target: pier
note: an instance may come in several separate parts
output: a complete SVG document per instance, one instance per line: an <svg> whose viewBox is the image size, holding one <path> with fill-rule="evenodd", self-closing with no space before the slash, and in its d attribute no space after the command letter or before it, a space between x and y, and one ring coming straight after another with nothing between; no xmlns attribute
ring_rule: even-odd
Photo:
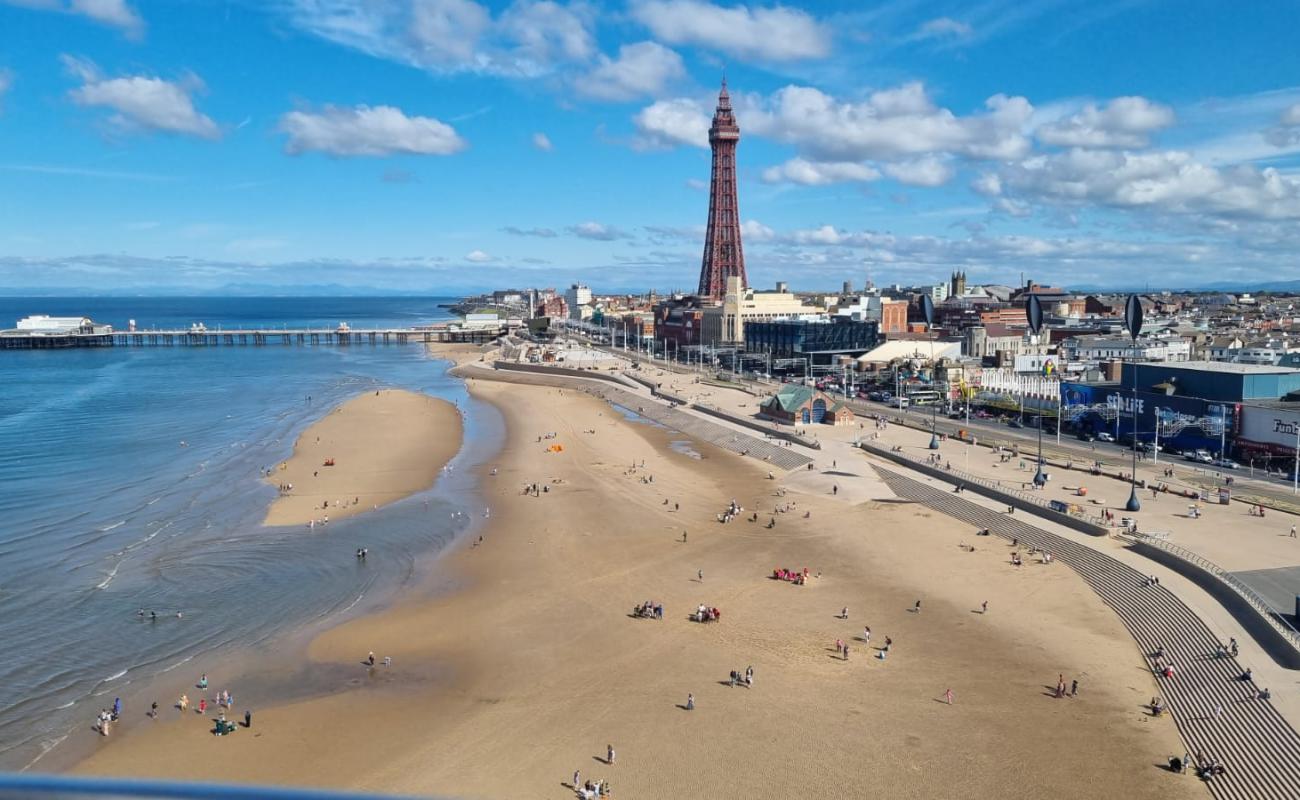
<svg viewBox="0 0 1300 800"><path fill-rule="evenodd" d="M50 349L116 347L209 347L232 346L340 346L439 343L487 343L505 333L508 328L502 326L465 328L443 325L398 329L237 329L224 330L188 329L169 330L36 332L25 330L0 331L0 349Z"/></svg>

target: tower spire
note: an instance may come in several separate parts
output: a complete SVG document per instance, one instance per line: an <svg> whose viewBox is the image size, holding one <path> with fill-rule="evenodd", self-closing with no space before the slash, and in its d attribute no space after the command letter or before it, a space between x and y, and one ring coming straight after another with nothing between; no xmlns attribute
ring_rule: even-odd
<svg viewBox="0 0 1300 800"><path fill-rule="evenodd" d="M746 277L739 219L736 178L735 153L740 134L731 106L724 72L716 109L709 132L709 137L712 153L709 212L698 292L701 297L720 299L726 291L727 278L739 276L742 286L746 284Z"/></svg>

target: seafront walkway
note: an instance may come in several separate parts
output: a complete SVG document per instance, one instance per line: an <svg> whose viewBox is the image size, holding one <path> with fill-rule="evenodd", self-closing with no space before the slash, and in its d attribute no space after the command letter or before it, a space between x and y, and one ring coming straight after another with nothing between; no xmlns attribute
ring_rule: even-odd
<svg viewBox="0 0 1300 800"><path fill-rule="evenodd" d="M1240 681L1244 659L1214 657L1216 646L1222 642L1178 596L1162 585L1144 586L1146 574L1106 554L1038 526L959 496L947 487L905 476L901 470L872 465L897 497L910 500L1001 537L1053 553L1054 558L1073 568L1120 618L1146 655L1162 648L1176 672L1171 679L1152 672L1189 752L1216 759L1227 767L1227 774L1207 782L1215 798L1300 798L1300 736L1271 702L1252 698L1256 682Z"/></svg>
<svg viewBox="0 0 1300 800"><path fill-rule="evenodd" d="M1042 490L1033 485L1036 449L1021 446L1018 454L996 452L953 439L942 442L938 451L929 450L930 432L891 424L883 431L876 444L902 447L907 455L920 459L937 452L943 464L1011 490L1030 493L1044 502L1055 501L1074 505L1090 518L1109 510L1116 531L1126 517L1136 522L1139 531L1195 554L1239 578L1262 596L1276 612L1289 616L1295 613L1295 596L1300 593L1300 538L1290 537L1291 525L1300 524L1300 517L1270 510L1262 517L1253 515L1249 506L1237 503L1222 506L1212 494L1207 502L1182 496L1181 492L1194 488L1176 478L1147 477L1148 488L1164 480L1170 491L1138 490L1142 508L1138 513L1123 510L1130 490L1128 481L1090 472L1088 462L1076 461L1070 470L1063 464L1044 467L1051 478Z"/></svg>

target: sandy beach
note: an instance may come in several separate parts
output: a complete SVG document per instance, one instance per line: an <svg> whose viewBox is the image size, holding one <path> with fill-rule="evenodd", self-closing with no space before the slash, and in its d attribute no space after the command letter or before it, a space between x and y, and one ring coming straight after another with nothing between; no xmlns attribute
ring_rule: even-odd
<svg viewBox="0 0 1300 800"><path fill-rule="evenodd" d="M386 389L358 396L342 404L306 429L298 438L291 457L266 477L267 482L282 488L280 496L269 506L264 525L300 525L349 517L401 499L432 485L441 469L460 449L463 427L458 408L444 400L404 390Z"/></svg>
<svg viewBox="0 0 1300 800"><path fill-rule="evenodd" d="M865 460L768 478L760 463L695 442L698 459L671 447L681 434L628 420L602 400L570 390L470 380L471 394L500 408L507 427L506 445L481 477L490 517L475 535L440 560L435 579L452 590L344 624L319 636L309 648L310 667L350 675L351 690L286 705L258 696L253 728L217 739L210 720L168 709L157 723L104 743L77 773L309 785L427 796L572 798L571 775L609 780L618 797L860 796L884 790L897 797L1203 797L1200 783L1157 768L1182 747L1171 720L1150 718L1142 707L1157 690L1135 646L1120 623L1075 574L1060 564L1009 568L1005 543L975 538L957 522L884 495ZM774 567L808 568L815 577L802 587L770 578ZM646 599L664 604L663 620L633 618L631 609ZM723 620L706 625L687 620L699 603L720 608ZM1080 682L1077 698L1052 697L1059 676ZM728 672L754 667L753 688L729 686ZM304 469L324 457L351 458L335 450L302 450ZM727 525L715 519L734 498L746 511ZM330 484L323 495L367 496L352 485ZM361 662L372 650L382 662L372 669ZM847 661L835 649L836 639L850 644ZM877 655L887 636L894 641L885 660ZM348 428L343 413L322 421ZM616 750L615 764L605 763L607 744Z"/></svg>

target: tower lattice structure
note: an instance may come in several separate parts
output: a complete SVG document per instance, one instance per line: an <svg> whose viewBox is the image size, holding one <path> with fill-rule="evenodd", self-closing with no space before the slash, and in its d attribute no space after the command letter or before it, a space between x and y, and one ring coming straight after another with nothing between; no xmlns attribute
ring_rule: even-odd
<svg viewBox="0 0 1300 800"><path fill-rule="evenodd" d="M698 296L720 300L725 293L727 277L739 276L742 287L747 285L738 209L735 154L741 131L736 123L724 77L709 135L712 152L712 164L708 221L698 291Z"/></svg>

